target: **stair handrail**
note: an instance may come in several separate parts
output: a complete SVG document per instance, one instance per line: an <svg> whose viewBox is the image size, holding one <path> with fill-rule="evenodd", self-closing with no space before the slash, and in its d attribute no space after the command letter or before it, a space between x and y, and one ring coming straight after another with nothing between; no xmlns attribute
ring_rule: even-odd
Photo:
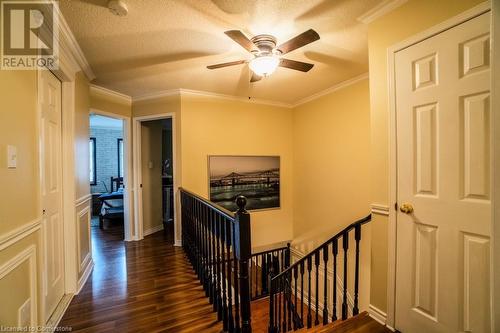
<svg viewBox="0 0 500 333"><path fill-rule="evenodd" d="M348 316L348 302L347 295L349 232L354 229L355 251L354 300L352 311L353 316L359 314L359 279L361 228L362 225L371 221L371 214L352 223L285 269L275 275L272 269L269 275L269 318L268 333L286 332L304 327L304 307L305 303L304 286L304 273L307 273L307 311L306 324L308 329L313 326L312 315L311 283L314 264L315 284L315 315L314 326L319 325L319 268L321 264L321 254L323 258L323 280L324 284L323 291L323 326L329 322L328 305L328 260L330 249L330 243L333 260L333 283L332 312L331 322L338 320L337 313L337 257L341 246L344 252L343 263L343 275L341 319L346 320ZM299 312L298 293L300 289L300 314ZM343 239L339 247L339 238ZM300 279L300 288L298 282Z"/></svg>
<svg viewBox="0 0 500 333"><path fill-rule="evenodd" d="M217 314L217 319L223 322L223 331L248 333L252 331L251 325L249 272L248 268L251 257L251 238L250 215L246 210L247 199L243 196L238 196L235 201L238 210L234 213L186 189L181 187L180 192L181 201L182 245L196 272L203 286L205 293ZM231 296L234 286L234 298Z"/></svg>
<svg viewBox="0 0 500 333"><path fill-rule="evenodd" d="M307 257L315 255L316 252L321 250L324 246L330 243L339 238L353 229L358 225L362 225L368 223L371 219L371 214L367 216L354 222L335 235L329 239L325 241L314 249L292 264L288 268L276 275L272 277L272 280L277 279L283 275L288 273L292 270L302 262L308 259Z"/></svg>

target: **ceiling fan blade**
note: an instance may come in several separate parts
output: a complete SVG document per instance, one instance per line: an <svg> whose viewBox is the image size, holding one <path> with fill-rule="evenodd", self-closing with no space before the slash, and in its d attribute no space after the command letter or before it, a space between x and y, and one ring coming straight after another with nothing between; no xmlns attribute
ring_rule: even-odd
<svg viewBox="0 0 500 333"><path fill-rule="evenodd" d="M252 83L258 81L262 79L262 76L260 76L256 74L253 71L252 74L250 81Z"/></svg>
<svg viewBox="0 0 500 333"><path fill-rule="evenodd" d="M283 43L276 48L281 51L283 55L285 54L320 39L319 35L314 29L310 29Z"/></svg>
<svg viewBox="0 0 500 333"><path fill-rule="evenodd" d="M304 72L308 72L309 70L313 68L314 65L312 64L298 61L287 59L282 58L281 60L280 58L280 62L279 66Z"/></svg>
<svg viewBox="0 0 500 333"><path fill-rule="evenodd" d="M208 69L216 69L231 66L236 65L243 64L247 62L246 60L237 60L239 61L235 61L223 63L212 65L207 66Z"/></svg>
<svg viewBox="0 0 500 333"><path fill-rule="evenodd" d="M255 44L251 41L239 30L229 30L231 31L226 31L225 34L249 52L252 52L253 50L257 50L257 48Z"/></svg>

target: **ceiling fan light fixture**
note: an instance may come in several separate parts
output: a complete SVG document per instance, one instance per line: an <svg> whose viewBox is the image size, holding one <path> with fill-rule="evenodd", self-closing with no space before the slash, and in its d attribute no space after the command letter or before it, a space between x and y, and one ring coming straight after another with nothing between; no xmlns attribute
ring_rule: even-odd
<svg viewBox="0 0 500 333"><path fill-rule="evenodd" d="M253 59L249 62L249 66L252 71L256 74L260 76L268 76L272 74L276 69L279 66L280 60L278 56L273 54L274 55L268 55L258 56Z"/></svg>

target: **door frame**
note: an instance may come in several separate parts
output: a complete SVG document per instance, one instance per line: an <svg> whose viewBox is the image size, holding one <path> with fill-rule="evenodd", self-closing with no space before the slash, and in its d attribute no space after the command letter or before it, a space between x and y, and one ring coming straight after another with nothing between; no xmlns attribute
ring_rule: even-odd
<svg viewBox="0 0 500 333"><path fill-rule="evenodd" d="M491 10L491 4L488 0L476 6L471 8L456 16L444 21L405 40L397 43L387 48L388 88L389 120L389 173L390 177L389 188L388 244L388 269L387 292L387 311L386 326L393 331L397 330L395 319L396 317L396 286L397 234L397 213L395 204L397 203L397 128L395 69L395 58L397 52L432 37ZM493 139L495 134L500 136L500 122L496 123L492 122L491 127L491 142L492 162L494 159L494 154L500 154L495 152L493 148ZM490 179L492 192L494 192L494 174ZM492 285L494 280L493 273L493 261L491 261L490 270L492 274ZM492 80L495 74L492 67L491 72ZM491 321L494 322L494 312L492 311ZM500 209L500 202L495 203ZM494 209L494 202L492 199L492 209ZM491 253L494 254L493 247L491 247ZM497 176L500 176L500 171L497 171ZM492 218L492 225L494 225L494 219ZM492 333L495 327L492 325ZM492 240L493 238L493 227L492 230ZM494 55L490 59L495 59ZM494 100L491 105L495 105ZM495 168L491 168L493 173ZM491 47L492 52L495 49Z"/></svg>
<svg viewBox="0 0 500 333"><path fill-rule="evenodd" d="M180 240L176 240L178 230L180 230L180 218L178 212L177 205L178 177L179 173L176 167L179 165L177 160L176 123L176 113L163 113L151 115L133 117L133 153L134 201L134 214L135 240L140 240L144 238L143 221L143 208L142 191L140 187L142 183L142 163L141 128L142 122L155 120L170 119L172 120L172 151L173 161L172 168L174 173L173 177L174 225L174 246L181 246Z"/></svg>
<svg viewBox="0 0 500 333"><path fill-rule="evenodd" d="M123 130L124 162L124 175L123 179L124 189L124 241L131 241L134 239L131 231L133 230L133 221L131 213L133 191L132 188L132 164L131 151L132 153L131 144L131 121L130 117L121 115L106 111L100 110L101 109L89 108L89 116L93 114L121 120L123 125L122 130Z"/></svg>

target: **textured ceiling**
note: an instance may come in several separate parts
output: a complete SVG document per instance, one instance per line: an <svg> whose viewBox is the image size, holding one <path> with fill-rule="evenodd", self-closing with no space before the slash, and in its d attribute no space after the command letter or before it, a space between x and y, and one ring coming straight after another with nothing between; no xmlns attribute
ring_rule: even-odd
<svg viewBox="0 0 500 333"><path fill-rule="evenodd" d="M325 89L333 85L368 71L367 36L366 26L355 19L378 4L380 0L125 0L129 10L127 17L114 16L107 8L107 0L61 0L60 5L62 12L96 75L95 84L135 97L164 90L181 88L292 103ZM314 63L315 67L308 74L280 67L272 76L254 83L249 82L250 72L247 65L242 65L213 70L206 69L206 65L242 59L251 59L251 55L224 34L225 30L240 29L249 37L261 33L276 35L279 44L310 28L314 29L322 36L320 40L287 54L287 58Z"/></svg>

